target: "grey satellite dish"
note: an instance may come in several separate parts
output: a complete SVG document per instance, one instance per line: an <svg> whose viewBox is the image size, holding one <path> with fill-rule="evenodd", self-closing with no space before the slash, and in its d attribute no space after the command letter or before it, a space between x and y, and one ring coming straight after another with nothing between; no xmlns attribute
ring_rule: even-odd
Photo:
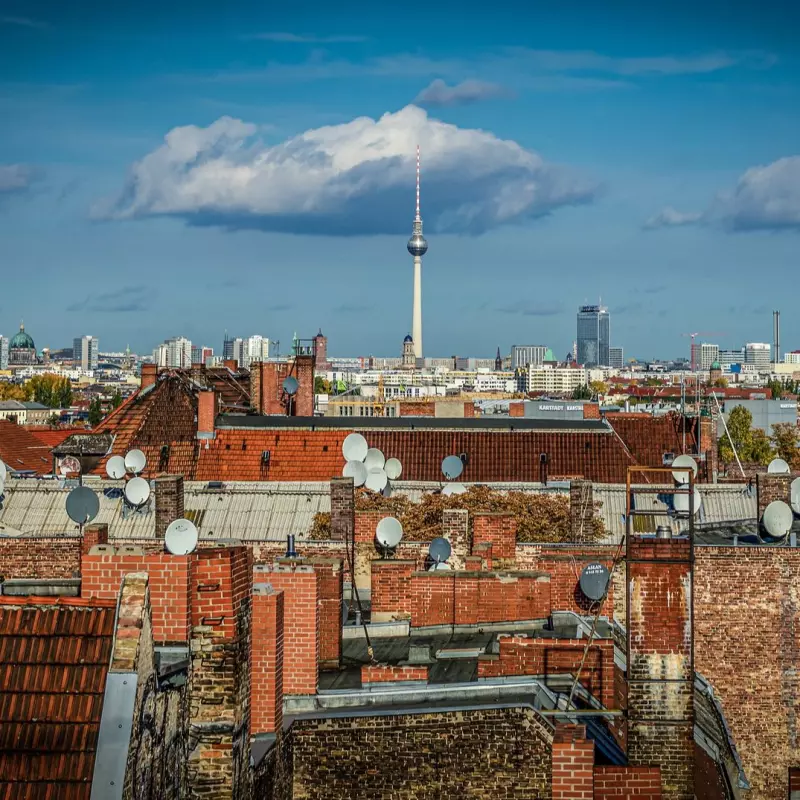
<svg viewBox="0 0 800 800"><path fill-rule="evenodd" d="M359 461L347 461L342 471L343 477L353 477L354 487L363 486L367 478L367 470L364 464Z"/></svg>
<svg viewBox="0 0 800 800"><path fill-rule="evenodd" d="M463 471L463 463L459 457L454 455L446 457L442 462L441 468L444 475L447 480L454 480L458 478Z"/></svg>
<svg viewBox="0 0 800 800"><path fill-rule="evenodd" d="M99 512L99 498L92 490L84 486L78 486L71 491L66 500L66 510L70 519L80 525L83 525L93 520Z"/></svg>
<svg viewBox="0 0 800 800"><path fill-rule="evenodd" d="M762 538L766 541L771 542L776 542L785 538L790 531L794 519L792 509L785 503L781 501L774 501L769 504L765 510L761 520L765 533Z"/></svg>
<svg viewBox="0 0 800 800"><path fill-rule="evenodd" d="M289 376L285 378L282 384L283 391L288 395L292 396L296 394L298 390L299 386L297 379L293 376Z"/></svg>
<svg viewBox="0 0 800 800"><path fill-rule="evenodd" d="M800 477L793 480L791 486L791 504L794 511L800 515Z"/></svg>
<svg viewBox="0 0 800 800"><path fill-rule="evenodd" d="M126 455L124 459L125 466L127 471L138 475L144 470L146 463L146 458L143 452L138 449L131 449Z"/></svg>
<svg viewBox="0 0 800 800"><path fill-rule="evenodd" d="M342 447L342 452L346 461L356 461L363 462L367 454L369 448L365 438L360 434L356 433L352 433L345 438Z"/></svg>
<svg viewBox="0 0 800 800"><path fill-rule="evenodd" d="M384 454L378 448L369 448L364 459L364 464L368 471L376 469L383 469L386 463Z"/></svg>
<svg viewBox="0 0 800 800"><path fill-rule="evenodd" d="M467 491L466 487L462 484L458 483L454 483L445 485L441 493L448 496L451 495L463 494Z"/></svg>
<svg viewBox="0 0 800 800"><path fill-rule="evenodd" d="M401 523L395 517L387 517L380 520L376 529L376 540L385 548L390 549L396 547L402 539L403 533L403 529Z"/></svg>
<svg viewBox="0 0 800 800"><path fill-rule="evenodd" d="M690 455L680 455L674 459L671 466L673 470L672 475L675 482L679 484L685 484L689 483L689 469L693 473L693 477L697 477L698 466L695 460ZM677 471L676 467L682 467L687 469Z"/></svg>
<svg viewBox="0 0 800 800"><path fill-rule="evenodd" d="M402 464L397 458L389 458L386 462L384 468L388 478L391 480L395 480L399 479L402 472Z"/></svg>
<svg viewBox="0 0 800 800"><path fill-rule="evenodd" d="M787 474L791 472L789 465L784 459L779 458L775 458L768 464L768 473L773 474Z"/></svg>
<svg viewBox="0 0 800 800"><path fill-rule="evenodd" d="M134 507L139 507L146 503L150 495L150 485L145 479L138 477L134 477L126 484L124 492L126 500Z"/></svg>
<svg viewBox="0 0 800 800"><path fill-rule="evenodd" d="M7 476L7 468L3 461L1 459L0 462L0 479L5 480Z"/></svg>
<svg viewBox="0 0 800 800"><path fill-rule="evenodd" d="M584 567L581 573L579 581L580 588L583 594L589 599L593 601L599 601L605 596L608 586L610 574L608 569L602 564L598 562L592 562Z"/></svg>
<svg viewBox="0 0 800 800"><path fill-rule="evenodd" d="M0 478L0 496L2 496L4 492L5 481L1 476Z"/></svg>
<svg viewBox="0 0 800 800"><path fill-rule="evenodd" d="M444 562L436 562L429 567L427 571L434 571L449 570L451 569L450 565Z"/></svg>
<svg viewBox="0 0 800 800"><path fill-rule="evenodd" d="M439 563L447 561L452 552L450 543L445 537L436 537L431 541L428 554L432 561Z"/></svg>
<svg viewBox="0 0 800 800"><path fill-rule="evenodd" d="M674 509L678 514L689 514L689 494L688 493L677 493L673 495ZM693 491L694 499L694 514L698 513L702 504L702 497L698 488L695 486ZM681 484L677 488L688 490L688 484Z"/></svg>
<svg viewBox="0 0 800 800"><path fill-rule="evenodd" d="M383 469L374 469L368 471L365 483L366 488L374 492L381 493L386 486L388 481L386 473Z"/></svg>
<svg viewBox="0 0 800 800"><path fill-rule="evenodd" d="M177 519L170 523L165 533L165 546L168 552L174 555L187 555L195 550L197 546L199 536L197 528L190 520L184 519Z"/></svg>
<svg viewBox="0 0 800 800"><path fill-rule="evenodd" d="M108 459L106 466L106 472L109 478L114 479L121 479L125 477L127 470L125 460L122 456L116 455Z"/></svg>

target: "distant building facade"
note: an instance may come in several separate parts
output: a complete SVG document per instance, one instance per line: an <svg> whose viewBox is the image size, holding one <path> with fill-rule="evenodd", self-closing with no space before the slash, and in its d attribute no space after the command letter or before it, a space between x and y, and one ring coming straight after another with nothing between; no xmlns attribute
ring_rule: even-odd
<svg viewBox="0 0 800 800"><path fill-rule="evenodd" d="M34 340L25 330L24 323L21 322L19 332L10 340L9 347L9 365L14 366L20 366L33 365L38 362Z"/></svg>
<svg viewBox="0 0 800 800"><path fill-rule="evenodd" d="M610 316L607 308L599 305L584 305L579 308L577 316L577 362L585 366L609 366L610 331Z"/></svg>
<svg viewBox="0 0 800 800"><path fill-rule="evenodd" d="M721 366L728 366L732 364L741 364L744 360L744 351L741 349L719 349L718 360Z"/></svg>
<svg viewBox="0 0 800 800"><path fill-rule="evenodd" d="M572 393L575 389L588 383L588 370L583 368L563 367L554 367L546 365L528 367L527 375L527 392L566 393Z"/></svg>
<svg viewBox="0 0 800 800"><path fill-rule="evenodd" d="M153 361L160 367L165 367L186 368L191 367L192 359L192 345L191 341L183 337L172 337L156 348L153 352Z"/></svg>
<svg viewBox="0 0 800 800"><path fill-rule="evenodd" d="M616 369L622 369L624 366L624 352L622 347L609 347L609 366Z"/></svg>
<svg viewBox="0 0 800 800"><path fill-rule="evenodd" d="M213 348L206 346L201 346L193 345L192 348L192 357L191 355L192 364L202 364L207 365L209 364L209 360L213 358Z"/></svg>
<svg viewBox="0 0 800 800"><path fill-rule="evenodd" d="M416 365L416 358L413 340L410 335L406 335L403 341L403 346L401 362L401 367L408 369L413 369Z"/></svg>
<svg viewBox="0 0 800 800"><path fill-rule="evenodd" d="M701 343L699 347L698 358L696 365L700 370L705 371L710 370L712 364L719 361L720 349L718 345L709 343Z"/></svg>
<svg viewBox="0 0 800 800"><path fill-rule="evenodd" d="M540 345L512 345L511 352L511 368L514 369L540 365L544 362L548 347Z"/></svg>
<svg viewBox="0 0 800 800"><path fill-rule="evenodd" d="M7 370L9 365L9 338L0 335L0 370Z"/></svg>
<svg viewBox="0 0 800 800"><path fill-rule="evenodd" d="M320 328L317 335L314 338L315 366L317 370L325 371L329 368L329 364L327 356L327 337L324 336Z"/></svg>
<svg viewBox="0 0 800 800"><path fill-rule="evenodd" d="M745 364L749 364L754 365L759 372L769 372L771 364L771 345L767 343L747 343L744 350L745 354Z"/></svg>
<svg viewBox="0 0 800 800"><path fill-rule="evenodd" d="M99 348L99 340L95 337L87 335L88 336L76 337L73 341L73 359L78 367L86 371L96 369L98 364Z"/></svg>

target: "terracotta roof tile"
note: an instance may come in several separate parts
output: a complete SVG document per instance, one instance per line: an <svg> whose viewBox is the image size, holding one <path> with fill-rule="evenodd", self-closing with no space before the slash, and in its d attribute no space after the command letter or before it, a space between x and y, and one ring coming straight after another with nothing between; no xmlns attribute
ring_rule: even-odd
<svg viewBox="0 0 800 800"><path fill-rule="evenodd" d="M4 461L10 469L18 471L32 471L39 475L52 474L52 446L43 442L23 427L7 420L0 420L0 460Z"/></svg>
<svg viewBox="0 0 800 800"><path fill-rule="evenodd" d="M42 443L49 446L51 448L55 448L71 435L78 433L86 433L87 429L82 427L78 428L50 428L43 426L30 425L25 427L32 435Z"/></svg>
<svg viewBox="0 0 800 800"><path fill-rule="evenodd" d="M89 601L82 599L2 597L0 601L0 798L61 798L89 800L95 753L114 632L115 601Z"/></svg>

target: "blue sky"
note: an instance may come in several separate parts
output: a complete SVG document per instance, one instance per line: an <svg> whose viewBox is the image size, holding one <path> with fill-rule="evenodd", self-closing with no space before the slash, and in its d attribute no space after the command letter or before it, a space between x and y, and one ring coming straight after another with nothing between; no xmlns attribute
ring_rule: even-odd
<svg viewBox="0 0 800 800"><path fill-rule="evenodd" d="M382 4L301 2L285 4L142 2L136 4L0 2L0 333L13 332L22 316L39 346L61 347L83 332L100 336L102 350L130 347L145 353L166 336L181 334L219 349L223 330L288 340L324 329L333 355L397 355L410 324L412 265L405 248L414 211L414 146L422 145L422 212L430 247L423 266L425 355L490 355L515 343L543 343L562 357L574 339L576 306L600 298L612 311L612 340L632 357L670 357L689 351L681 332L712 331L722 347L771 339L771 309L782 308L784 349L800 348L800 321L785 301L796 280L800 239L800 11L786 3L600 3Z"/></svg>

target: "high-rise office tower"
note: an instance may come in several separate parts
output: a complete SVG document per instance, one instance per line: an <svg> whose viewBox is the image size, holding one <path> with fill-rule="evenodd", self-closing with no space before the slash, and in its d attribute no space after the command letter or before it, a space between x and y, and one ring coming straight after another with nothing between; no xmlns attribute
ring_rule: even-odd
<svg viewBox="0 0 800 800"><path fill-rule="evenodd" d="M599 305L585 305L579 307L577 318L577 362L586 366L608 366L610 358L609 350L610 344L610 316L607 308Z"/></svg>
<svg viewBox="0 0 800 800"><path fill-rule="evenodd" d="M73 360L84 370L92 370L96 369L98 364L99 341L96 337L88 336L76 337L73 341Z"/></svg>

